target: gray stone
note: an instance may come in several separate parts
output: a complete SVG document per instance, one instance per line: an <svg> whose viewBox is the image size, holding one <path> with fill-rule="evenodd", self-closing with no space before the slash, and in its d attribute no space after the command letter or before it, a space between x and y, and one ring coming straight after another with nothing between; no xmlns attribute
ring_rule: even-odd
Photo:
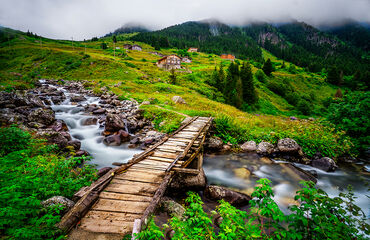
<svg viewBox="0 0 370 240"><path fill-rule="evenodd" d="M220 138L216 136L213 136L209 138L208 139L206 142L205 146L207 149L220 151L221 149L222 151L223 146L223 142Z"/></svg>
<svg viewBox="0 0 370 240"><path fill-rule="evenodd" d="M160 203L159 207L162 211L167 213L169 216L173 217L177 217L181 219L181 218L185 212L185 210L183 206L171 199L167 197L163 197Z"/></svg>
<svg viewBox="0 0 370 240"><path fill-rule="evenodd" d="M31 122L37 122L41 123L45 125L49 125L53 123L55 120L55 116L54 112L50 109L42 108L38 108L30 113L28 117L28 120Z"/></svg>
<svg viewBox="0 0 370 240"><path fill-rule="evenodd" d="M334 160L328 157L325 157L321 158L312 160L311 165L316 168L318 168L324 171L329 172L335 171L338 167L336 164Z"/></svg>
<svg viewBox="0 0 370 240"><path fill-rule="evenodd" d="M144 101L140 104L143 105L150 105L150 102L148 101Z"/></svg>
<svg viewBox="0 0 370 240"><path fill-rule="evenodd" d="M125 128L125 124L124 119L126 119L122 116L118 114L107 114L106 118L105 127L105 131L114 132Z"/></svg>
<svg viewBox="0 0 370 240"><path fill-rule="evenodd" d="M121 143L121 138L120 134L114 134L116 135L111 135L104 138L103 143L110 146L119 146Z"/></svg>
<svg viewBox="0 0 370 240"><path fill-rule="evenodd" d="M298 145L296 141L290 138L279 139L277 146L278 150L283 153L298 153L299 149L300 151L300 146Z"/></svg>
<svg viewBox="0 0 370 240"><path fill-rule="evenodd" d="M262 141L262 142L259 143L256 150L258 154L264 155L268 155L274 152L274 147L271 143Z"/></svg>
<svg viewBox="0 0 370 240"><path fill-rule="evenodd" d="M207 182L205 174L202 168L197 175L193 175L185 173L176 173L176 174L172 180L169 187L171 192L183 191L185 189L190 189L194 191L199 190L203 190L206 186L206 182Z"/></svg>
<svg viewBox="0 0 370 240"><path fill-rule="evenodd" d="M244 143L243 143L240 148L244 151L255 151L257 150L257 146L255 141L248 141Z"/></svg>
<svg viewBox="0 0 370 240"><path fill-rule="evenodd" d="M89 118L85 119L82 121L82 125L86 126L87 125L96 125L98 120L99 119L92 117L94 118Z"/></svg>
<svg viewBox="0 0 370 240"><path fill-rule="evenodd" d="M41 205L44 207L48 207L56 205L62 206L63 208L63 213L67 212L73 207L75 203L71 200L65 197L61 196L54 196L46 200L41 202Z"/></svg>
<svg viewBox="0 0 370 240"><path fill-rule="evenodd" d="M80 95L72 95L70 100L72 101L70 102L77 102L86 101L86 98L84 96Z"/></svg>
<svg viewBox="0 0 370 240"><path fill-rule="evenodd" d="M213 185L212 185L210 185L206 187L205 194L206 197L213 200L224 200L235 206L240 206L247 205L252 198L249 196L245 194L238 192L222 187Z"/></svg>
<svg viewBox="0 0 370 240"><path fill-rule="evenodd" d="M57 144L60 149L64 149L67 145L68 144L68 140L62 133L64 132L58 132L51 130L43 130L45 131L41 131L37 132L37 136L40 138L42 138L46 139L49 144Z"/></svg>
<svg viewBox="0 0 370 240"><path fill-rule="evenodd" d="M186 104L186 102L182 97L178 96L173 96L172 99L173 102L177 104Z"/></svg>

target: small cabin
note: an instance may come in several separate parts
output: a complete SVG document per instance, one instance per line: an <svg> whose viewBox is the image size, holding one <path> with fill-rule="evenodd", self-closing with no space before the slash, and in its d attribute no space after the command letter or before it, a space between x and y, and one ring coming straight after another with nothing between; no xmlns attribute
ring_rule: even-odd
<svg viewBox="0 0 370 240"><path fill-rule="evenodd" d="M181 59L179 56L175 55L170 55L162 58L157 61L157 66L161 68L163 68L167 70L176 69L180 69L181 67Z"/></svg>
<svg viewBox="0 0 370 240"><path fill-rule="evenodd" d="M182 58L181 61L185 63L191 63L192 61L193 60L189 57L186 56Z"/></svg>
<svg viewBox="0 0 370 240"><path fill-rule="evenodd" d="M221 57L223 59L234 61L235 60L235 56L231 54L222 54Z"/></svg>
<svg viewBox="0 0 370 240"><path fill-rule="evenodd" d="M197 48L192 47L188 49L187 52L198 52L198 48Z"/></svg>
<svg viewBox="0 0 370 240"><path fill-rule="evenodd" d="M131 49L134 50L138 51L142 51L142 47L138 45L136 45L136 44L132 46Z"/></svg>
<svg viewBox="0 0 370 240"><path fill-rule="evenodd" d="M131 49L132 48L131 44L124 44L123 47L125 49Z"/></svg>

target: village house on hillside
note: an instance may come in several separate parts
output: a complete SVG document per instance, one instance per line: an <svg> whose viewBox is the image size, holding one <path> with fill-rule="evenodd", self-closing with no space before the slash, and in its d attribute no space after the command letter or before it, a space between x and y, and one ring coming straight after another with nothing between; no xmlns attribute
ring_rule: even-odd
<svg viewBox="0 0 370 240"><path fill-rule="evenodd" d="M181 61L185 63L191 63L192 61L193 60L189 57L186 56L182 58Z"/></svg>
<svg viewBox="0 0 370 240"><path fill-rule="evenodd" d="M196 48L192 47L187 50L189 52L198 52L198 48Z"/></svg>
<svg viewBox="0 0 370 240"><path fill-rule="evenodd" d="M180 69L181 67L181 59L179 56L175 55L170 55L162 58L157 61L157 66L164 69L168 70L175 69Z"/></svg>
<svg viewBox="0 0 370 240"><path fill-rule="evenodd" d="M222 54L221 57L223 59L230 60L234 61L235 60L235 56L231 54Z"/></svg>
<svg viewBox="0 0 370 240"><path fill-rule="evenodd" d="M136 45L126 44L124 44L123 47L125 49L131 50L142 51L142 47L138 45L134 44Z"/></svg>

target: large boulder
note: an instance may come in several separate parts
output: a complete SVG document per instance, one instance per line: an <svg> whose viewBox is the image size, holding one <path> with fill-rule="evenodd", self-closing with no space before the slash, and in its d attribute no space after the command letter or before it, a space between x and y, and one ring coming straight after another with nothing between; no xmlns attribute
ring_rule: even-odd
<svg viewBox="0 0 370 240"><path fill-rule="evenodd" d="M316 168L318 168L324 171L329 172L335 171L338 167L333 159L332 159L328 157L322 157L324 158L320 158L312 160L311 165Z"/></svg>
<svg viewBox="0 0 370 240"><path fill-rule="evenodd" d="M177 217L181 219L181 218L185 212L185 211L184 207L180 204L176 202L170 198L166 197L163 197L160 203L159 207L162 211L167 213L169 216L173 217Z"/></svg>
<svg viewBox="0 0 370 240"><path fill-rule="evenodd" d="M208 150L212 150L221 151L223 147L223 142L220 137L215 136L213 136L209 138L208 139L205 144L205 148L210 149Z"/></svg>
<svg viewBox="0 0 370 240"><path fill-rule="evenodd" d="M263 141L259 143L256 150L258 154L265 155L269 155L273 153L274 151L274 147L271 143Z"/></svg>
<svg viewBox="0 0 370 240"><path fill-rule="evenodd" d="M58 132L63 131L68 131L68 128L66 124L63 120L57 120L51 127L53 130Z"/></svg>
<svg viewBox="0 0 370 240"><path fill-rule="evenodd" d="M176 174L172 180L169 187L171 192L177 192L180 190L188 189L197 190L203 190L206 186L206 177L204 172L202 168L197 175L193 175L186 173L176 173Z"/></svg>
<svg viewBox="0 0 370 240"><path fill-rule="evenodd" d="M56 206L60 206L63 207L63 213L67 212L73 207L75 203L71 200L65 197L61 196L54 196L46 200L41 202L41 205L44 207Z"/></svg>
<svg viewBox="0 0 370 240"><path fill-rule="evenodd" d="M294 153L298 153L299 149L300 151L300 146L298 145L296 141L290 138L279 139L277 146L278 150L282 153L290 153L290 154Z"/></svg>
<svg viewBox="0 0 370 240"><path fill-rule="evenodd" d="M53 123L55 120L55 115L53 111L53 110L45 108L38 108L30 113L28 117L28 120L31 122L37 122L41 123L45 125L49 125Z"/></svg>
<svg viewBox="0 0 370 240"><path fill-rule="evenodd" d="M178 96L173 96L172 99L173 102L177 104L186 104L186 102L182 97Z"/></svg>
<svg viewBox="0 0 370 240"><path fill-rule="evenodd" d="M87 118L82 120L82 125L86 126L89 125L96 125L98 121L98 119L94 117L90 117L92 118Z"/></svg>
<svg viewBox="0 0 370 240"><path fill-rule="evenodd" d="M255 141L248 141L244 143L239 147L244 151L255 151L257 150L257 146Z"/></svg>
<svg viewBox="0 0 370 240"><path fill-rule="evenodd" d="M105 127L105 131L113 132L118 131L125 128L125 122L123 116L122 116L118 114L107 114L106 118Z"/></svg>
<svg viewBox="0 0 370 240"><path fill-rule="evenodd" d="M72 95L70 99L72 103L73 102L77 102L86 101L86 98L84 96L80 95Z"/></svg>
<svg viewBox="0 0 370 240"><path fill-rule="evenodd" d="M245 194L238 192L222 187L213 185L212 185L210 185L206 187L205 194L206 197L213 200L224 200L235 206L240 206L247 205L252 198L249 196Z"/></svg>
<svg viewBox="0 0 370 240"><path fill-rule="evenodd" d="M65 132L58 132L51 130L43 130L45 131L41 131L37 132L37 136L40 138L42 138L46 139L49 144L57 144L60 149L64 149L68 144L68 140L66 135L65 137Z"/></svg>
<svg viewBox="0 0 370 240"><path fill-rule="evenodd" d="M119 146L121 143L121 135L119 134L114 134L116 135L111 135L104 138L103 143L109 146Z"/></svg>

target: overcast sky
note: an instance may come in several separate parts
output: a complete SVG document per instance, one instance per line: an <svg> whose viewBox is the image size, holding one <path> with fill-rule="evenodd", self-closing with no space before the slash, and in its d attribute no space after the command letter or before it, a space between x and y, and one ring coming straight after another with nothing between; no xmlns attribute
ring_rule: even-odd
<svg viewBox="0 0 370 240"><path fill-rule="evenodd" d="M130 0L5 0L0 0L0 25L24 31L29 30L43 36L52 38L81 40L104 35L128 22L140 22L153 29L158 29L191 20L200 20L214 18L226 23L239 25L254 21L285 22L294 19L306 22L313 25L337 23L347 19L370 23L370 0Z"/></svg>

